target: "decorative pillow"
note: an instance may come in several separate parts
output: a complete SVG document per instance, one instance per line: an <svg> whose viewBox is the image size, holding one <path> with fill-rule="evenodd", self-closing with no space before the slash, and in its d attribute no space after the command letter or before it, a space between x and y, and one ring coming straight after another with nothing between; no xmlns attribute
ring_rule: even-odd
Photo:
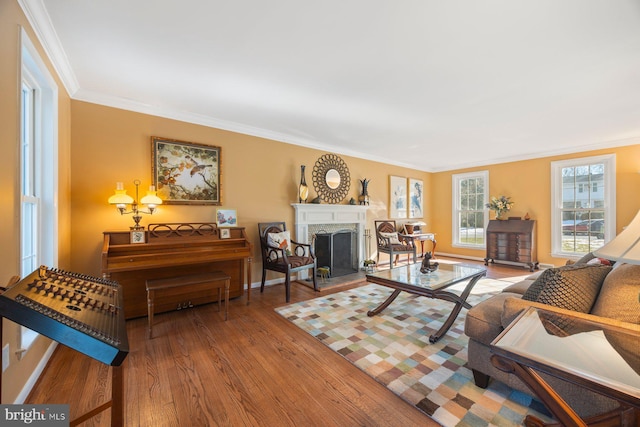
<svg viewBox="0 0 640 427"><path fill-rule="evenodd" d="M604 279L611 270L610 266L598 265L589 265L583 264L547 269L535 280L524 294L522 299L580 312L589 313L596 300Z"/></svg>
<svg viewBox="0 0 640 427"><path fill-rule="evenodd" d="M390 239L389 243L392 244L401 244L400 240L398 238L398 233L396 232L386 233L388 232L380 232L380 235L383 237L388 238Z"/></svg>
<svg viewBox="0 0 640 427"><path fill-rule="evenodd" d="M616 267L611 272L605 279L596 302L593 308L592 314L635 324L640 324L640 265L634 265L622 263L616 263Z"/></svg>
<svg viewBox="0 0 640 427"><path fill-rule="evenodd" d="M267 244L270 246L275 246L286 251L288 255L290 252L290 245L291 239L289 230L277 233L267 233Z"/></svg>
<svg viewBox="0 0 640 427"><path fill-rule="evenodd" d="M594 258L585 263L588 265L592 265L596 264L611 266L613 263L610 261L606 259L602 258Z"/></svg>
<svg viewBox="0 0 640 427"><path fill-rule="evenodd" d="M596 257L595 256L592 252L588 252L582 257L573 263L573 265L580 265L585 264Z"/></svg>

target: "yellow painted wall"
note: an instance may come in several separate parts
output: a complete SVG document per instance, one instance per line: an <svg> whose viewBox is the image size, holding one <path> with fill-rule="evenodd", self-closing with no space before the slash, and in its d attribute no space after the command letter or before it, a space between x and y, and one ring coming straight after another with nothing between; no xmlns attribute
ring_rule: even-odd
<svg viewBox="0 0 640 427"><path fill-rule="evenodd" d="M449 253L479 258L484 258L486 254L484 250L475 250L456 248L452 247L452 221L451 217L452 195L452 174L489 170L489 195L497 197L501 195L510 196L515 204L509 215L524 217L527 212L537 223L537 251L539 263L562 265L567 260L551 257L551 161L616 153L616 205L617 212L616 223L618 232L631 221L640 208L640 199L636 190L640 185L640 144L609 149L595 150L566 155L492 165L487 167L450 171L433 174L431 192L433 198L430 204L434 227L438 234L438 252Z"/></svg>
<svg viewBox="0 0 640 427"><path fill-rule="evenodd" d="M19 275L20 252L19 239L20 174L19 139L19 102L20 26L24 27L50 72L56 79L59 91L58 131L59 145L59 192L58 196L59 212L58 228L59 246L59 268L70 269L71 248L70 243L70 160L69 156L70 144L70 99L39 45L38 41L21 9L15 0L0 0L0 73L0 115L1 119L0 132L0 145L2 149L3 164L0 170L0 225L0 242L0 283L3 287L11 277ZM19 361L15 353L18 348L19 326L4 319L3 324L3 347L8 343L10 347L10 367L3 373L2 390L2 403L13 403L18 396L50 344L50 340L40 337Z"/></svg>
<svg viewBox="0 0 640 427"><path fill-rule="evenodd" d="M294 210L291 204L298 202L297 189L300 179L300 165L306 165L306 180L311 189L309 201L317 195L312 184L312 170L317 159L326 152L207 127L76 101L72 101L72 220L73 270L87 274L100 274L100 255L103 230L125 230L134 223L130 216L121 216L107 202L118 181L123 181L129 194L134 194L134 179L141 179L144 191L151 183L151 137L156 136L221 147L222 177L222 208L237 209L239 225L245 227L254 248L252 278L254 282L260 279L261 269L257 223L284 220L290 229L294 230ZM349 170L352 183L344 204L352 197L356 199L361 191L360 179L370 179L369 190L371 202L367 217L372 230L372 220L388 217L389 174L424 180L425 188L430 188L430 175L422 172L341 155ZM198 222L215 221L216 206L161 205L153 216L143 215L142 225L161 222ZM430 222L428 204L425 208L426 215L422 220ZM268 280L283 277L269 272ZM431 197L426 189L425 200ZM388 260L381 256L381 262Z"/></svg>
<svg viewBox="0 0 640 427"><path fill-rule="evenodd" d="M290 204L297 201L297 187L300 177L300 165L307 165L307 181L311 185L311 171L315 162L324 152L192 124L71 100L59 81L59 98L59 268L99 276L102 230L125 230L133 223L130 216L121 217L106 203L117 181L123 181L131 194L134 179L142 179L144 190L151 182L151 135L222 147L222 189L223 207L237 209L240 225L246 227L251 241L257 246L257 221L284 220L293 228L294 211ZM529 214L538 221L538 255L542 263L560 264L565 261L550 258L550 162L557 159L608 153L617 153L617 217L618 231L631 220L640 207L637 191L640 181L640 145L496 165L474 169L490 171L490 195L509 194L516 203L512 215ZM0 0L0 109L0 139L5 165L0 170L0 222L3 226L0 230L0 281L5 282L18 272L19 243L18 226L19 199L18 104L19 25L25 26L34 44L39 45L16 0ZM360 193L359 179L370 178L371 205L368 214L368 228L372 228L372 220L388 217L389 175L405 176L425 180L425 221L429 230L438 233L438 252L483 258L484 251L459 250L451 246L451 175L472 169L430 174L410 169L345 156L341 156L350 168L351 188L347 199ZM2 389L3 403L13 402L43 354L49 341L41 338L20 362L12 353L10 368L4 373ZM214 221L216 207L163 205L151 219L145 215L143 225L153 222ZM2 341L16 348L18 332L17 325L4 321ZM259 253L255 247L253 277L258 281L260 270Z"/></svg>

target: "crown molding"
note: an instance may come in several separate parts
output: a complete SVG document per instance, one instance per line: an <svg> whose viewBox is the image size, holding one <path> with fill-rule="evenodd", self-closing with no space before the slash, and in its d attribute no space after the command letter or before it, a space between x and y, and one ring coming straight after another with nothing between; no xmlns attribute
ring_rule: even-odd
<svg viewBox="0 0 640 427"><path fill-rule="evenodd" d="M104 94L96 92L79 89L72 98L75 100L156 116L233 132L319 150L397 166L426 171L420 165L401 162L393 162L386 158L356 151L309 139L296 137L291 135L230 121L219 119L206 115L156 106L138 101Z"/></svg>
<svg viewBox="0 0 640 427"><path fill-rule="evenodd" d="M433 168L424 171L434 173L439 172L452 171L466 169L470 168L485 167L492 165L513 162L530 160L569 154L577 154L583 152L634 145L640 144L640 137L632 137L621 139L604 141L583 145L570 147L566 147L562 149L548 151L527 153L522 155L505 157L492 159L490 162L479 162L456 165L455 168L448 167L442 168Z"/></svg>
<svg viewBox="0 0 640 427"><path fill-rule="evenodd" d="M62 46L42 0L18 0L18 2L35 33L47 56L65 88L69 96L73 97L75 93L79 90L79 85L74 72L71 67L66 54Z"/></svg>
<svg viewBox="0 0 640 427"><path fill-rule="evenodd" d="M459 170L470 168L486 167L490 165L527 160L630 145L640 144L640 137L595 142L590 144L570 147L544 152L532 152L521 155L493 159L486 161L452 165L434 168L426 168L417 161L412 163L392 161L388 158L347 149L342 146L299 137L239 123L219 119L205 115L156 106L137 101L89 91L81 89L47 11L43 0L17 0L34 31L48 58L69 95L72 99L175 120L219 129L295 145L405 168L431 173Z"/></svg>

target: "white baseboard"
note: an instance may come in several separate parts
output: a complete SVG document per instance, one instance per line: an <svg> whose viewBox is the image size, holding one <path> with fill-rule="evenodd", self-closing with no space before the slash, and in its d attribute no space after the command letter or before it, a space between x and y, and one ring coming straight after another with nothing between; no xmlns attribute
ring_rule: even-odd
<svg viewBox="0 0 640 427"><path fill-rule="evenodd" d="M29 377L27 381L21 391L16 398L14 404L23 404L35 385L40 376L44 370L58 344L56 341L51 341L51 343L43 355L40 361Z"/></svg>

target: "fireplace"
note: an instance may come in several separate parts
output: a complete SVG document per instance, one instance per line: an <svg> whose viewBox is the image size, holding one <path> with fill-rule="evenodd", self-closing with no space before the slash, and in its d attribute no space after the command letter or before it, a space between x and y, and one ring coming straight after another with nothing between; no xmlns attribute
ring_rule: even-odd
<svg viewBox="0 0 640 427"><path fill-rule="evenodd" d="M316 233L314 241L314 248L318 267L329 267L330 277L337 277L353 273L358 271L357 251L357 237L355 232L351 230L343 230L331 233Z"/></svg>
<svg viewBox="0 0 640 427"><path fill-rule="evenodd" d="M347 230L353 233L353 248L351 257L355 259L353 271L357 271L362 266L364 259L364 231L366 223L366 212L369 207L362 205L304 204L292 204L295 210L295 217L296 241L309 244L320 234L331 234ZM307 278L307 272L300 272L299 278ZM318 266L324 266L318 259Z"/></svg>

